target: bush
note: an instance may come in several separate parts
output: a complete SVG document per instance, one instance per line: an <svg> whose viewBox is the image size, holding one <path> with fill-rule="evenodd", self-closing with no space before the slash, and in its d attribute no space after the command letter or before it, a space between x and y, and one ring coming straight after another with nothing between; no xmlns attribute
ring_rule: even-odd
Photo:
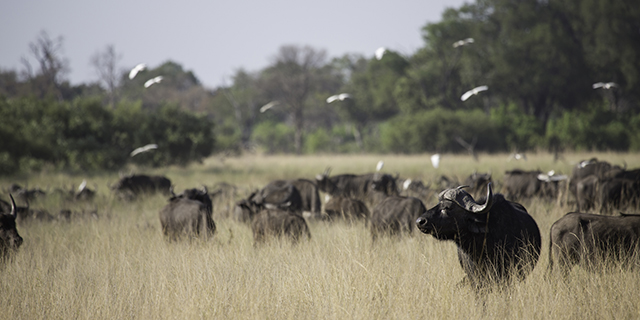
<svg viewBox="0 0 640 320"><path fill-rule="evenodd" d="M265 152L270 154L277 153L289 153L294 151L294 129L282 123L275 123L271 121L265 121L255 126L254 130L250 138L258 145L265 149Z"/></svg>

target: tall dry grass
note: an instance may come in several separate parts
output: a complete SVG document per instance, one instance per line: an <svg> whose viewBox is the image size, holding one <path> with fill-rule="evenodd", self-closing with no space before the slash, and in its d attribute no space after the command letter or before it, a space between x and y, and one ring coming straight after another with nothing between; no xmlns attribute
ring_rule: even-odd
<svg viewBox="0 0 640 320"><path fill-rule="evenodd" d="M374 246L364 223L324 223L309 221L312 239L293 246L286 241L277 240L255 247L249 227L231 220L220 210L213 214L219 230L213 239L168 243L161 235L158 212L166 201L162 196L152 196L135 203L122 203L111 195L105 185L117 181L117 175L95 173L88 177L44 173L20 178L18 182L40 187L77 184L85 178L98 186L99 196L95 204L77 205L49 199L30 205L49 208L52 213L64 206L97 208L99 219L84 216L66 221L20 223L18 228L25 241L13 260L0 268L0 318L13 319L76 318L89 319L184 319L201 318L224 319L454 319L482 318L527 319L569 319L640 318L639 291L640 277L636 271L613 270L603 273L590 273L576 267L566 281L555 276L545 277L548 260L548 230L553 222L572 209L562 201L547 203L528 201L523 203L539 225L543 239L542 256L532 274L524 281L505 289L477 294L457 284L465 276L457 260L455 245L418 233L397 239L379 239ZM565 162L554 163L550 154L528 155L528 162L506 162L507 155L481 155L479 163L465 156L444 156L440 169L432 169L427 156L250 156L221 160L213 157L202 164L183 168L174 167L144 171L150 173L166 174L178 189L224 181L239 185L242 194L273 179L305 177L312 178L330 165L335 173L373 171L378 160L385 159L385 172L429 180L443 174L464 177L474 170L492 172L495 180L500 181L505 170L515 168L551 170L568 173L576 162L593 154L565 154ZM601 159L634 167L640 166L640 156L633 154L596 154ZM427 207L436 204L433 198L424 200ZM4 188L12 181L5 179L0 181Z"/></svg>

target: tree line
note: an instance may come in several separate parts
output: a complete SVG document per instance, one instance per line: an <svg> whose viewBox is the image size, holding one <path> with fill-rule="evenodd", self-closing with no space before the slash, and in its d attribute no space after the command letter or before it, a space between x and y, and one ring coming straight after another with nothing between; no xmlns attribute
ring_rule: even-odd
<svg viewBox="0 0 640 320"><path fill-rule="evenodd" d="M541 0L478 0L456 8L447 9L439 22L426 24L422 29L424 46L409 56L386 48L381 56L352 54L330 58L323 49L300 45L284 45L273 55L269 66L257 71L236 70L228 84L212 89L204 88L192 71L183 70L179 63L171 61L143 71L133 79L128 79L128 70L118 65L120 57L112 44L99 51L89 60L99 74L97 82L73 86L64 79L69 65L60 53L63 38L50 38L44 31L28 48L35 65L23 58L23 71L4 70L0 71L0 94L4 108L15 111L25 106L65 106L66 110L93 105L112 118L133 104L151 128L161 110L174 110L203 123L201 142L212 143L206 148L192 147L199 144L190 140L193 151L182 156L197 159L215 152L241 152L258 148L270 153L316 153L371 152L415 153L432 152L493 152L539 150L603 150L632 151L640 149L640 43L640 9L633 1L575 0L556 2ZM33 151L19 151L2 147L2 161L16 166L37 154ZM463 93L482 84L490 88L464 101L459 98ZM188 161L167 155L154 161L155 165ZM161 83L144 89L144 81L159 75L164 77ZM349 98L328 103L326 98L339 93L349 93ZM107 164L92 166L113 168L123 164L124 160L109 160ZM19 115L11 120L28 127L30 119ZM616 83L611 88L593 87L597 82ZM62 162L67 166L80 166L67 159ZM145 140L137 137L130 147ZM60 140L68 137L58 134Z"/></svg>

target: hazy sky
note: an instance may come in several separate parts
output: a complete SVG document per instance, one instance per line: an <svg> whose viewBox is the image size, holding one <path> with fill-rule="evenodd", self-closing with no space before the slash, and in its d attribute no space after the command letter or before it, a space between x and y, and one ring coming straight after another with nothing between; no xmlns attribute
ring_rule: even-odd
<svg viewBox="0 0 640 320"><path fill-rule="evenodd" d="M62 56L68 59L71 69L68 77L73 84L96 81L98 77L89 62L92 55L111 43L122 57L117 64L126 70L142 62L153 68L168 60L181 64L185 70L192 70L208 89L231 81L229 79L239 67L249 71L257 71L267 66L281 45L309 45L315 48L327 50L329 58L341 56L346 53L359 53L371 57L377 48L383 46L408 55L423 46L420 29L428 22L438 22L445 7L459 8L466 0L396 0L392 1L368 0L274 0L264 1L230 0L142 1L126 0L95 1L87 0L5 0L0 5L0 68L22 70L21 57L29 58L35 67L35 63L27 48L38 36L41 30L45 30L52 39L62 35L64 39Z"/></svg>

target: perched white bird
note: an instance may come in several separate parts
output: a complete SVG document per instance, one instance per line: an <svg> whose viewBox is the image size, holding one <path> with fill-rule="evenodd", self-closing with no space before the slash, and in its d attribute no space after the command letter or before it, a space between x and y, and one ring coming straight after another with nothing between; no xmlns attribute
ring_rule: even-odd
<svg viewBox="0 0 640 320"><path fill-rule="evenodd" d="M384 162L385 161L381 160L377 163L376 170L376 171L380 171L383 167L384 166Z"/></svg>
<svg viewBox="0 0 640 320"><path fill-rule="evenodd" d="M263 113L275 106L279 105L281 103L278 101L271 101L260 108L260 113Z"/></svg>
<svg viewBox="0 0 640 320"><path fill-rule="evenodd" d="M514 160L512 159L518 160L522 160L527 161L527 158L525 154L523 153L513 153L509 155L508 161Z"/></svg>
<svg viewBox="0 0 640 320"><path fill-rule="evenodd" d="M341 94L331 96L326 99L326 100L327 103L331 103L337 100L342 101L347 100L345 99L350 99L352 98L350 94L345 93L341 93Z"/></svg>
<svg viewBox="0 0 640 320"><path fill-rule="evenodd" d="M480 86L472 89L466 92L461 96L461 100L463 101L467 101L466 100L473 95L477 95L479 92L488 90L488 86L484 85L485 86Z"/></svg>
<svg viewBox="0 0 640 320"><path fill-rule="evenodd" d="M605 83L601 82L597 82L592 85L592 88L595 89L601 88L606 89L610 89L618 86L616 83L612 82Z"/></svg>
<svg viewBox="0 0 640 320"><path fill-rule="evenodd" d="M438 153L431 156L431 162L433 166L433 167L437 169L439 166L440 161L441 157Z"/></svg>
<svg viewBox="0 0 640 320"><path fill-rule="evenodd" d="M568 176L566 175L556 175L554 170L552 170L545 174L540 174L537 176L538 180L545 182L554 182L559 181L568 180Z"/></svg>
<svg viewBox="0 0 640 320"><path fill-rule="evenodd" d="M82 183L80 184L78 188L78 192L79 192L83 191L86 187L87 183L86 179L83 179Z"/></svg>
<svg viewBox="0 0 640 320"><path fill-rule="evenodd" d="M158 148L157 144L149 144L142 147L137 148L131 152L130 156L132 157L140 153L146 152L150 150L156 149Z"/></svg>
<svg viewBox="0 0 640 320"><path fill-rule="evenodd" d="M143 63L137 65L132 69L131 70L129 74L129 79L133 79L139 72L144 70L146 69L146 65Z"/></svg>
<svg viewBox="0 0 640 320"><path fill-rule="evenodd" d="M407 190L411 184L412 180L410 179L406 179L403 184L403 190Z"/></svg>
<svg viewBox="0 0 640 320"><path fill-rule="evenodd" d="M144 87L147 88L156 83L160 83L163 79L163 76L158 76L156 77L151 79L145 82Z"/></svg>
<svg viewBox="0 0 640 320"><path fill-rule="evenodd" d="M375 52L375 56L377 60L381 60L384 55L386 52L387 51L385 47L379 47Z"/></svg>
<svg viewBox="0 0 640 320"><path fill-rule="evenodd" d="M460 46L463 46L472 43L474 43L474 39L472 38L465 38L467 39L460 40L453 43L453 47L456 48Z"/></svg>

